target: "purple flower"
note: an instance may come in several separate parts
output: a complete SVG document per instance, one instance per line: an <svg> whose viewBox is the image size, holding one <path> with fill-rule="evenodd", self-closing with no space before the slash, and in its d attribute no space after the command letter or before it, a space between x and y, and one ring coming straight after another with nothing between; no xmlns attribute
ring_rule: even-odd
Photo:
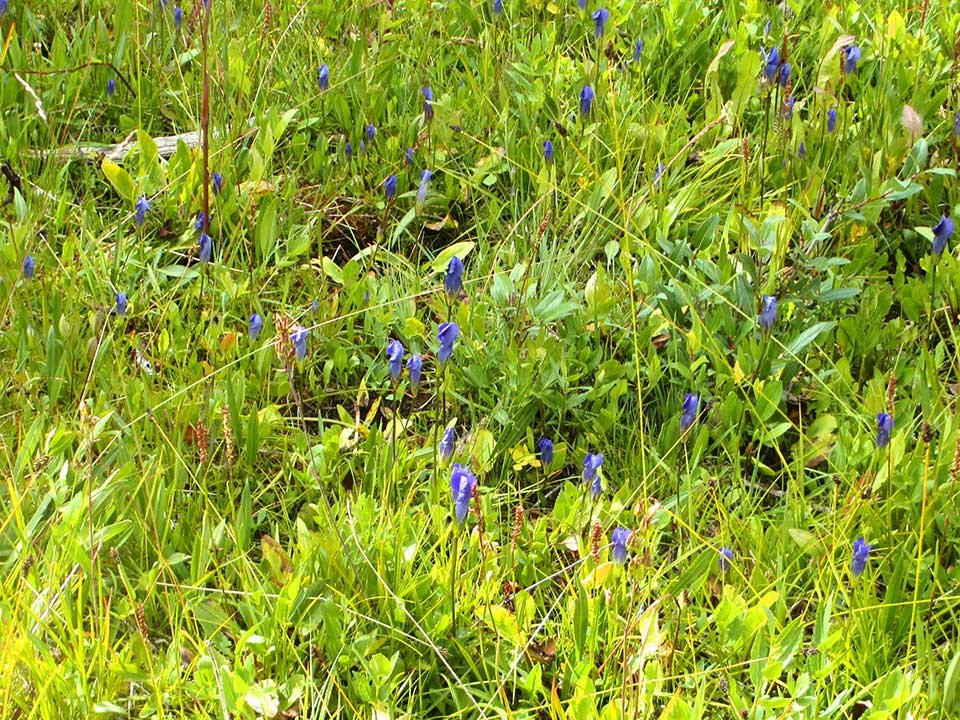
<svg viewBox="0 0 960 720"><path fill-rule="evenodd" d="M548 468L552 464L554 459L555 447L553 441L545 437L539 440L537 445L541 463L544 468Z"/></svg>
<svg viewBox="0 0 960 720"><path fill-rule="evenodd" d="M142 195L137 199L135 206L135 222L137 226L142 226L145 219L146 214L150 207L150 204L146 196Z"/></svg>
<svg viewBox="0 0 960 720"><path fill-rule="evenodd" d="M416 204L421 205L426 201L430 179L432 175L432 171L428 169L424 169L421 173L419 187L416 196Z"/></svg>
<svg viewBox="0 0 960 720"><path fill-rule="evenodd" d="M805 142L801 141L798 148L798 157L802 159L806 156L806 149Z"/></svg>
<svg viewBox="0 0 960 720"><path fill-rule="evenodd" d="M584 85L580 94L580 114L585 117L589 115L595 95L594 91L590 85Z"/></svg>
<svg viewBox="0 0 960 720"><path fill-rule="evenodd" d="M877 425L876 446L881 449L887 446L889 443L893 427L893 416L889 413L879 413L877 416Z"/></svg>
<svg viewBox="0 0 960 720"><path fill-rule="evenodd" d="M780 52L778 48L773 46L768 53L761 48L761 55L764 63L763 70L765 77L768 82L772 82L776 78L779 71L781 63Z"/></svg>
<svg viewBox="0 0 960 720"><path fill-rule="evenodd" d="M386 350L389 372L393 381L396 382L399 378L402 372L403 364L403 358L405 350L403 345L399 340L391 339L388 343Z"/></svg>
<svg viewBox="0 0 960 720"><path fill-rule="evenodd" d="M682 432L686 431L693 425L697 418L699 407L699 396L694 393L687 393L684 398L681 408L680 428Z"/></svg>
<svg viewBox="0 0 960 720"><path fill-rule="evenodd" d="M432 104L434 99L434 95L430 86L424 86L422 89L422 93L424 98L423 109L424 117L427 122L430 122L434 116L434 112Z"/></svg>
<svg viewBox="0 0 960 720"><path fill-rule="evenodd" d="M601 478L598 472L603 463L603 457L601 453L587 453L583 463L583 468L582 475L584 482L590 483L590 491L591 495L594 499L598 498L602 491Z"/></svg>
<svg viewBox="0 0 960 720"><path fill-rule="evenodd" d="M452 456L455 450L456 436L454 427L450 425L444 432L439 443L438 452L441 462L447 462Z"/></svg>
<svg viewBox="0 0 960 720"><path fill-rule="evenodd" d="M827 131L832 134L835 131L837 119L837 112L836 108L830 108L828 112L827 127Z"/></svg>
<svg viewBox="0 0 960 720"><path fill-rule="evenodd" d="M212 251L212 238L207 233L203 232L199 238L198 246L199 250L198 255L201 262L206 263L210 262Z"/></svg>
<svg viewBox="0 0 960 720"><path fill-rule="evenodd" d="M305 357L307 352L307 337L309 332L304 326L298 326L291 334L291 340L294 346L297 359L302 361Z"/></svg>
<svg viewBox="0 0 960 720"><path fill-rule="evenodd" d="M864 572L872 546L867 544L861 535L854 541L853 546L851 569L854 577L858 577Z"/></svg>
<svg viewBox="0 0 960 720"><path fill-rule="evenodd" d="M4 16L8 8L8 0L0 0L0 17Z"/></svg>
<svg viewBox="0 0 960 720"><path fill-rule="evenodd" d="M385 199L389 201L393 200L396 194L397 188L397 179L396 175L389 175L384 183L384 189Z"/></svg>
<svg viewBox="0 0 960 720"><path fill-rule="evenodd" d="M264 322L262 317L258 313L254 312L250 317L248 323L248 331L249 337L253 342L257 339L262 330Z"/></svg>
<svg viewBox="0 0 960 720"><path fill-rule="evenodd" d="M665 170L665 166L663 163L659 163L656 167L653 179L653 183L654 187L658 187L662 178L663 173Z"/></svg>
<svg viewBox="0 0 960 720"><path fill-rule="evenodd" d="M595 38L601 38L604 34L604 27L610 16L610 12L605 8L600 8L592 14L592 18L595 24Z"/></svg>
<svg viewBox="0 0 960 720"><path fill-rule="evenodd" d="M455 341L459 335L460 330L457 324L452 322L444 322L439 325L437 335L439 346L437 358L440 363L444 363L451 357Z"/></svg>
<svg viewBox="0 0 960 720"><path fill-rule="evenodd" d="M635 43L633 51L633 62L636 63L640 61L642 53L644 47L644 43L642 39L638 39Z"/></svg>
<svg viewBox="0 0 960 720"><path fill-rule="evenodd" d="M718 554L718 568L722 574L729 571L732 562L734 558L734 554L731 548L724 546L719 549Z"/></svg>
<svg viewBox="0 0 960 720"><path fill-rule="evenodd" d="M116 87L116 83L115 79L110 78L107 83L106 90L108 97L112 97L115 93Z"/></svg>
<svg viewBox="0 0 960 720"><path fill-rule="evenodd" d="M373 144L376 134L376 127L373 123L366 125L366 139L368 144Z"/></svg>
<svg viewBox="0 0 960 720"><path fill-rule="evenodd" d="M861 49L855 45L851 45L844 49L845 59L844 70L847 75L855 72L858 63L862 56Z"/></svg>
<svg viewBox="0 0 960 720"><path fill-rule="evenodd" d="M218 172L214 172L212 175L212 186L213 192L215 197L219 195L222 189L223 185L223 179L222 175Z"/></svg>
<svg viewBox="0 0 960 720"><path fill-rule="evenodd" d="M503 4L502 0L494 0L493 5L493 10L494 14L498 15L503 12Z"/></svg>
<svg viewBox="0 0 960 720"><path fill-rule="evenodd" d="M196 232L200 232L203 230L205 222L205 216L204 212L200 211L195 219L194 228Z"/></svg>
<svg viewBox="0 0 960 720"><path fill-rule="evenodd" d="M28 280L34 279L35 271L35 258L28 253L23 260L21 268L23 277Z"/></svg>
<svg viewBox="0 0 960 720"><path fill-rule="evenodd" d="M953 220L949 217L942 215L940 220L931 228L934 235L933 248L933 252L938 255L942 253L946 247L948 241L953 234L955 228Z"/></svg>
<svg viewBox="0 0 960 720"><path fill-rule="evenodd" d="M409 375L411 385L415 390L421 380L422 372L422 357L418 354L412 354L406 364Z"/></svg>
<svg viewBox="0 0 960 720"><path fill-rule="evenodd" d="M776 322L778 301L776 296L764 295L762 298L762 307L758 319L758 323L764 331L769 332Z"/></svg>
<svg viewBox="0 0 960 720"><path fill-rule="evenodd" d="M353 150L352 144L348 139L345 143L344 150L345 158L348 162L352 159Z"/></svg>
<svg viewBox="0 0 960 720"><path fill-rule="evenodd" d="M623 565L627 559L627 543L632 535L632 531L626 528L618 527L612 532L612 554L615 562Z"/></svg>
<svg viewBox="0 0 960 720"><path fill-rule="evenodd" d="M785 87L788 83L791 73L792 69L790 63L785 62L781 64L779 74L779 79L780 85Z"/></svg>
<svg viewBox="0 0 960 720"><path fill-rule="evenodd" d="M543 141L543 154L545 162L548 164L552 163L554 158L554 147L552 141L549 139Z"/></svg>
<svg viewBox="0 0 960 720"><path fill-rule="evenodd" d="M330 70L327 64L325 63L318 68L318 83L321 91L325 91L329 88L330 74Z"/></svg>
<svg viewBox="0 0 960 720"><path fill-rule="evenodd" d="M473 474L468 467L456 463L452 466L451 479L451 489L457 525L462 525L465 520L469 510L470 502L475 490L476 480Z"/></svg>
<svg viewBox="0 0 960 720"><path fill-rule="evenodd" d="M180 6L178 5L174 7L173 14L175 25L178 30L181 28L183 17L183 12Z"/></svg>
<svg viewBox="0 0 960 720"><path fill-rule="evenodd" d="M405 151L404 162L407 167L412 166L414 161L414 152L413 148L407 148Z"/></svg>
<svg viewBox="0 0 960 720"><path fill-rule="evenodd" d="M122 291L115 292L115 311L117 315L122 316L127 312L128 301L126 293Z"/></svg>
<svg viewBox="0 0 960 720"><path fill-rule="evenodd" d="M579 9L584 10L586 9L588 4L588 0L577 0Z"/></svg>
<svg viewBox="0 0 960 720"><path fill-rule="evenodd" d="M445 289L448 299L452 300L458 298L462 287L462 278L464 267L462 260L458 256L453 256L448 263L444 281Z"/></svg>

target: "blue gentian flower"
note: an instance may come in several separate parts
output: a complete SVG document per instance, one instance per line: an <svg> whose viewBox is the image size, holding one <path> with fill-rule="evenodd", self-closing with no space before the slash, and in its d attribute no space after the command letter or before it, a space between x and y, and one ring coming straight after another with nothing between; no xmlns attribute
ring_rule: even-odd
<svg viewBox="0 0 960 720"><path fill-rule="evenodd" d="M853 546L851 569L854 577L858 577L864 572L872 546L867 544L861 535L854 541Z"/></svg>
<svg viewBox="0 0 960 720"><path fill-rule="evenodd" d="M445 289L448 298L452 300L457 298L462 288L462 278L464 267L462 260L458 256L453 256L448 263L444 281Z"/></svg>
<svg viewBox="0 0 960 720"><path fill-rule="evenodd" d="M201 232L203 229L205 221L205 215L203 211L199 211L195 220L194 226L195 232Z"/></svg>
<svg viewBox="0 0 960 720"><path fill-rule="evenodd" d="M371 123L367 125L366 130L366 137L367 143L372 144L374 141L376 134L376 129L375 125Z"/></svg>
<svg viewBox="0 0 960 720"><path fill-rule="evenodd" d="M127 312L128 301L126 293L122 291L118 291L115 295L115 311L117 315L122 316Z"/></svg>
<svg viewBox="0 0 960 720"><path fill-rule="evenodd" d="M467 466L456 463L452 466L451 479L451 488L454 505L456 521L458 525L462 525L468 513L471 499L475 490L476 480L473 474Z"/></svg>
<svg viewBox="0 0 960 720"><path fill-rule="evenodd" d="M828 112L827 127L828 132L832 133L835 131L837 119L837 112L836 108L830 108Z"/></svg>
<svg viewBox="0 0 960 720"><path fill-rule="evenodd" d="M178 5L174 7L173 14L175 25L178 30L181 28L183 17L183 12L181 7Z"/></svg>
<svg viewBox="0 0 960 720"><path fill-rule="evenodd" d="M545 162L548 164L552 163L554 158L554 147L552 141L549 139L543 141L543 154Z"/></svg>
<svg viewBox="0 0 960 720"><path fill-rule="evenodd" d="M665 166L663 163L659 163L656 167L653 179L653 183L654 187L658 187L662 178L663 173L665 170Z"/></svg>
<svg viewBox="0 0 960 720"><path fill-rule="evenodd" d="M141 226L145 219L146 214L150 207L150 204L146 196L142 195L137 199L135 206L135 222L137 226Z"/></svg>
<svg viewBox="0 0 960 720"><path fill-rule="evenodd" d="M955 228L953 220L949 217L942 215L940 220L931 228L934 235L933 248L933 252L938 255L942 253L946 247L948 241L953 234Z"/></svg>
<svg viewBox="0 0 960 720"><path fill-rule="evenodd" d="M618 527L612 532L612 553L614 561L620 564L624 564L627 559L627 543L632 535L632 531L626 528Z"/></svg>
<svg viewBox="0 0 960 720"><path fill-rule="evenodd" d="M719 549L718 554L718 568L722 574L728 572L731 566L731 562L734 558L734 554L731 548L724 546Z"/></svg>
<svg viewBox="0 0 960 720"><path fill-rule="evenodd" d="M633 51L633 62L636 63L640 61L642 53L644 47L644 43L642 39L638 39L635 43Z"/></svg>
<svg viewBox="0 0 960 720"><path fill-rule="evenodd" d="M298 326L291 334L291 340L294 346L297 359L302 361L305 357L307 352L307 343L308 329L302 326Z"/></svg>
<svg viewBox="0 0 960 720"><path fill-rule="evenodd" d="M687 393L684 398L681 408L680 428L683 433L690 428L697 419L699 407L699 396L695 393Z"/></svg>
<svg viewBox="0 0 960 720"><path fill-rule="evenodd" d="M785 87L788 84L792 69L790 63L785 62L781 64L779 74L779 79L780 85Z"/></svg>
<svg viewBox="0 0 960 720"><path fill-rule="evenodd" d="M585 117L589 115L595 95L594 91L590 85L584 85L580 94L580 114Z"/></svg>
<svg viewBox="0 0 960 720"><path fill-rule="evenodd" d="M555 447L553 441L545 437L544 437L539 440L537 445L541 463L544 468L548 468L553 463L555 451Z"/></svg>
<svg viewBox="0 0 960 720"><path fill-rule="evenodd" d="M408 167L413 165L414 159L414 152L413 148L406 148L405 153L404 162Z"/></svg>
<svg viewBox="0 0 960 720"><path fill-rule="evenodd" d="M345 143L344 149L345 159L350 162L353 152L353 147L351 142L348 139Z"/></svg>
<svg viewBox="0 0 960 720"><path fill-rule="evenodd" d="M198 247L199 249L198 256L201 262L206 263L210 262L212 251L212 238L205 232L199 236Z"/></svg>
<svg viewBox="0 0 960 720"><path fill-rule="evenodd" d="M779 47L773 46L768 53L761 48L761 53L764 64L763 71L767 81L773 81L777 76L781 63Z"/></svg>
<svg viewBox="0 0 960 720"><path fill-rule="evenodd" d="M881 449L887 446L890 440L893 427L893 416L889 413L879 413L877 416L877 425L876 446Z"/></svg>
<svg viewBox="0 0 960 720"><path fill-rule="evenodd" d="M777 317L777 311L778 301L776 296L764 295L762 298L762 307L758 319L758 323L764 331L769 332L775 324Z"/></svg>
<svg viewBox="0 0 960 720"><path fill-rule="evenodd" d="M318 298L314 298L310 306L310 310L311 314L317 314L319 307L319 302Z"/></svg>
<svg viewBox="0 0 960 720"><path fill-rule="evenodd" d="M588 4L588 0L577 0L578 4L578 6L581 10L585 10L586 9Z"/></svg>
<svg viewBox="0 0 960 720"><path fill-rule="evenodd" d="M595 483L598 478L598 471L603 463L603 455L600 453L587 453L583 463L583 467L582 476L584 481L590 483ZM599 495L599 491L595 494Z"/></svg>
<svg viewBox="0 0 960 720"><path fill-rule="evenodd" d="M389 201L393 200L396 194L397 188L397 179L396 175L389 175L384 183L384 189L385 199Z"/></svg>
<svg viewBox="0 0 960 720"><path fill-rule="evenodd" d="M424 169L421 173L419 187L416 196L416 204L421 205L426 201L427 197L429 182L432 175L432 171L428 169Z"/></svg>
<svg viewBox="0 0 960 720"><path fill-rule="evenodd" d="M600 8L592 14L592 18L595 24L595 38L601 38L604 34L604 27L610 16L610 12L605 8Z"/></svg>
<svg viewBox="0 0 960 720"><path fill-rule="evenodd" d="M432 104L434 99L434 95L430 86L423 86L422 93L424 98L423 107L424 119L429 122L434 118L434 112Z"/></svg>
<svg viewBox="0 0 960 720"><path fill-rule="evenodd" d="M404 346L399 340L391 339L388 343L386 350L386 354L388 359L388 368L392 379L395 383L399 378L402 372L403 366L403 358L405 350Z"/></svg>
<svg viewBox="0 0 960 720"><path fill-rule="evenodd" d="M806 155L806 148L805 143L801 140L798 150L798 158L803 159Z"/></svg>
<svg viewBox="0 0 960 720"><path fill-rule="evenodd" d="M115 79L110 78L107 83L106 90L108 97L112 97L115 93L116 87L116 83Z"/></svg>
<svg viewBox="0 0 960 720"><path fill-rule="evenodd" d="M441 462L446 462L452 457L455 449L456 437L454 426L446 428L441 438L438 448L438 454Z"/></svg>
<svg viewBox="0 0 960 720"><path fill-rule="evenodd" d="M25 279L29 280L33 279L35 272L35 258L29 254L23 259L21 270Z"/></svg>
<svg viewBox="0 0 960 720"><path fill-rule="evenodd" d="M8 8L8 0L0 0L0 17L4 16Z"/></svg>
<svg viewBox="0 0 960 720"><path fill-rule="evenodd" d="M772 20L768 19L764 27L763 36L765 37L769 36L771 29L771 21Z"/></svg>
<svg viewBox="0 0 960 720"><path fill-rule="evenodd" d="M218 172L214 172L212 175L212 189L215 197L219 195L222 189L223 185L223 179L222 175Z"/></svg>
<svg viewBox="0 0 960 720"><path fill-rule="evenodd" d="M248 331L249 337L253 342L257 339L262 330L264 322L262 317L258 313L254 312L250 317L248 323Z"/></svg>
<svg viewBox="0 0 960 720"><path fill-rule="evenodd" d="M444 322L439 325L437 335L439 344L438 355L438 361L442 363L446 362L452 355L454 343L458 336L460 331L458 325L452 322Z"/></svg>
<svg viewBox="0 0 960 720"><path fill-rule="evenodd" d="M320 90L325 91L329 88L330 74L330 70L327 64L325 63L320 65L318 72L318 82Z"/></svg>
<svg viewBox="0 0 960 720"><path fill-rule="evenodd" d="M502 13L503 9L503 5L502 0L494 0L493 5L493 10L494 14L498 15Z"/></svg>
<svg viewBox="0 0 960 720"><path fill-rule="evenodd" d="M844 49L845 59L844 70L847 75L855 72L858 63L862 56L861 49L855 45L851 45Z"/></svg>
<svg viewBox="0 0 960 720"><path fill-rule="evenodd" d="M422 373L422 358L420 354L412 354L406 364L412 388L416 389L421 379Z"/></svg>

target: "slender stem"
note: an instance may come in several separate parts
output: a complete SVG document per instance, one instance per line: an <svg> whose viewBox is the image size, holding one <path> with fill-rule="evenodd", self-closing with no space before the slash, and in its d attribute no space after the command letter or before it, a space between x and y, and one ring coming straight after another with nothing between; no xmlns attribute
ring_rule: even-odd
<svg viewBox="0 0 960 720"><path fill-rule="evenodd" d="M457 635L457 615L456 592L456 582L461 539L461 530L459 525L454 525L453 531L454 535L453 556L451 560L450 589L451 614L452 632L453 638L456 639Z"/></svg>

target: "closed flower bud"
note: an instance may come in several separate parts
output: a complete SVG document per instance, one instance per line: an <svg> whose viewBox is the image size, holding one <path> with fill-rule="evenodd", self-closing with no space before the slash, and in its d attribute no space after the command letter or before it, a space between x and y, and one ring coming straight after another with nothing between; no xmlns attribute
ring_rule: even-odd
<svg viewBox="0 0 960 720"><path fill-rule="evenodd" d="M864 572L872 546L867 544L862 536L854 540L853 547L851 569L854 577L858 577Z"/></svg>
<svg viewBox="0 0 960 720"><path fill-rule="evenodd" d="M264 324L263 319L258 313L253 313L250 317L248 323L248 330L249 336L252 341L256 340L260 334Z"/></svg>

